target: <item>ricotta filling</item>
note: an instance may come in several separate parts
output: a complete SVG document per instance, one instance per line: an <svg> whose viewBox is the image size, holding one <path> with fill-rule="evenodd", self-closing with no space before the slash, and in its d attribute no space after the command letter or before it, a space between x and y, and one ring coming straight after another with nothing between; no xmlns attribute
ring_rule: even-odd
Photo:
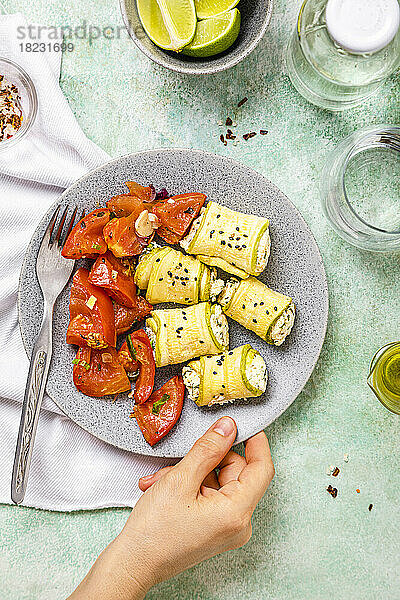
<svg viewBox="0 0 400 600"><path fill-rule="evenodd" d="M270 335L271 339L274 344L278 346L282 344L291 331L295 320L295 306L293 302L283 311L272 327Z"/></svg>
<svg viewBox="0 0 400 600"><path fill-rule="evenodd" d="M195 369L189 366L184 366L182 370L182 375L184 383L188 392L189 398L194 401L198 399L199 395L200 385L200 376Z"/></svg>
<svg viewBox="0 0 400 600"><path fill-rule="evenodd" d="M215 337L217 341L223 348L227 348L229 343L229 332L228 323L226 318L222 311L222 307L218 304L214 304L211 310L210 321L210 325L212 332Z"/></svg>
<svg viewBox="0 0 400 600"><path fill-rule="evenodd" d="M155 353L156 341L156 334L153 329L149 326L148 325L145 327L145 331L149 338L153 351L153 353Z"/></svg>
<svg viewBox="0 0 400 600"><path fill-rule="evenodd" d="M229 402L233 402L233 400L225 399L225 396L222 392L221 394L215 395L212 400L211 400L207 406L212 406L216 404L225 404Z"/></svg>
<svg viewBox="0 0 400 600"><path fill-rule="evenodd" d="M263 358L260 354L256 354L246 365L246 377L249 382L251 386L262 392L264 392L266 388L268 377L267 368L265 362Z"/></svg>
<svg viewBox="0 0 400 600"><path fill-rule="evenodd" d="M267 264L270 255L271 245L271 241L269 232L268 228L261 237L257 251L256 268L257 272L261 273L265 268Z"/></svg>
<svg viewBox="0 0 400 600"><path fill-rule="evenodd" d="M216 302L217 298L220 294L224 288L225 284L225 282L221 279L217 278L217 274L216 269L211 269L210 295L210 299L212 302Z"/></svg>
<svg viewBox="0 0 400 600"><path fill-rule="evenodd" d="M195 219L192 224L188 234L180 242L180 246L186 250L187 252L189 246L201 224L201 222L204 216L204 211L205 209L203 208L200 213L200 216Z"/></svg>
<svg viewBox="0 0 400 600"><path fill-rule="evenodd" d="M219 304L224 307L230 304L234 295L240 284L238 280L234 278L230 278L226 283L224 288L218 299Z"/></svg>

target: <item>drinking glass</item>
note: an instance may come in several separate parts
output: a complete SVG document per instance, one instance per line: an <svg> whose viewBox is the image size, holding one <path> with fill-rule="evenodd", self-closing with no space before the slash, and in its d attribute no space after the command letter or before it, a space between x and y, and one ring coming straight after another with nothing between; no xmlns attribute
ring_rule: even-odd
<svg viewBox="0 0 400 600"><path fill-rule="evenodd" d="M387 124L368 127L355 132L343 140L328 157L322 176L321 187L322 205L324 213L337 233L345 240L362 249L380 252L400 250L400 125Z"/></svg>

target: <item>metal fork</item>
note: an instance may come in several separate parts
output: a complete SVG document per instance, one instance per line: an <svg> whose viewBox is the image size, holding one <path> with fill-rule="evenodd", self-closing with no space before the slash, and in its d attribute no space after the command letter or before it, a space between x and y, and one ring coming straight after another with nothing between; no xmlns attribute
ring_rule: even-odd
<svg viewBox="0 0 400 600"><path fill-rule="evenodd" d="M69 210L68 206L64 209L57 230L53 233L60 210L60 204L56 209L44 234L36 262L36 273L44 298L44 309L41 327L32 352L29 371L26 386L18 435L13 469L11 489L11 497L14 503L18 504L22 502L25 495L34 441L43 397L45 390L52 353L52 328L53 310L56 299L64 288L72 273L75 261L63 258L61 251L66 240L74 225L77 209L74 210L64 234L63 232Z"/></svg>

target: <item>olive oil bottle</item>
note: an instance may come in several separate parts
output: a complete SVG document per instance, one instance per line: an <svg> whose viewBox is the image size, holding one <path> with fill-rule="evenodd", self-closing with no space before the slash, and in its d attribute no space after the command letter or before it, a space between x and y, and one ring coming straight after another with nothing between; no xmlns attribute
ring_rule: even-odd
<svg viewBox="0 0 400 600"><path fill-rule="evenodd" d="M369 375L367 380L368 384L374 392L383 405L391 411L400 415L400 342L394 342L384 346L376 353L371 362Z"/></svg>

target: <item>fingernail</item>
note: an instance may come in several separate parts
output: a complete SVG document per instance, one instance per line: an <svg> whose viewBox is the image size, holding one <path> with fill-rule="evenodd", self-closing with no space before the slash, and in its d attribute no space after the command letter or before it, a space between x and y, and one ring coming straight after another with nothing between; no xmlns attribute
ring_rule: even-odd
<svg viewBox="0 0 400 600"><path fill-rule="evenodd" d="M151 475L144 476L140 478L140 481L144 481L145 482L151 480L153 478L154 474L149 474Z"/></svg>
<svg viewBox="0 0 400 600"><path fill-rule="evenodd" d="M227 437L233 433L235 428L235 424L233 420L229 417L223 417L216 422L213 428L213 431L225 437Z"/></svg>

